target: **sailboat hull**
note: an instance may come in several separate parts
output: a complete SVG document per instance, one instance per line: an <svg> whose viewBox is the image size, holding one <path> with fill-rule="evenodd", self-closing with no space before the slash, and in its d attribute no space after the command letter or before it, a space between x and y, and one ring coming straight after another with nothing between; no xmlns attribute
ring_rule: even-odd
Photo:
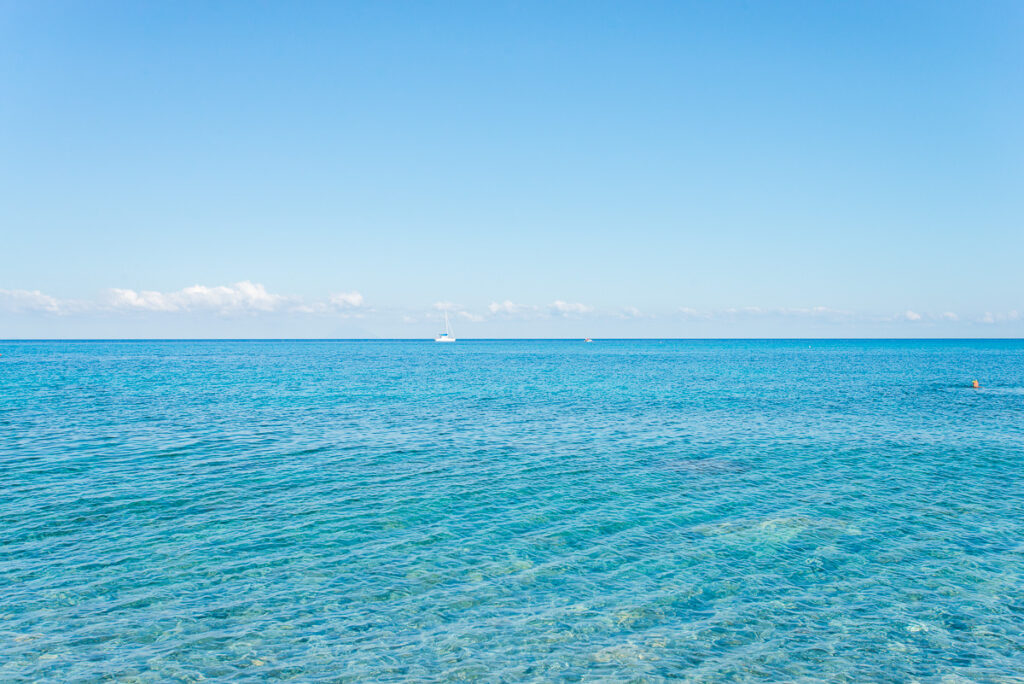
<svg viewBox="0 0 1024 684"><path fill-rule="evenodd" d="M444 311L444 317L445 327L444 332L440 333L435 339L436 342L455 342L456 340L452 332L447 311Z"/></svg>

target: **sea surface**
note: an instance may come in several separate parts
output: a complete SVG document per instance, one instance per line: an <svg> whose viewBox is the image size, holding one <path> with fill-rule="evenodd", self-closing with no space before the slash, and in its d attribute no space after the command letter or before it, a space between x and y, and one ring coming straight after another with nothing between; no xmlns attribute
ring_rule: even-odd
<svg viewBox="0 0 1024 684"><path fill-rule="evenodd" d="M82 681L609 682L632 681L1024 682L1024 341L463 341L447 345L409 341L228 341L0 342L0 681Z"/></svg>

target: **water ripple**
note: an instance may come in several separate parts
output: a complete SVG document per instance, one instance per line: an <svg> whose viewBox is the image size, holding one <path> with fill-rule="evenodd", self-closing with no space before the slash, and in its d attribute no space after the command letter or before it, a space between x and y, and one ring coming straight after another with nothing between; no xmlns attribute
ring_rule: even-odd
<svg viewBox="0 0 1024 684"><path fill-rule="evenodd" d="M391 342L5 342L0 367L0 530L0 680L505 681L1024 681L1024 470L1024 344L1017 342L773 342L460 342L456 345Z"/></svg>

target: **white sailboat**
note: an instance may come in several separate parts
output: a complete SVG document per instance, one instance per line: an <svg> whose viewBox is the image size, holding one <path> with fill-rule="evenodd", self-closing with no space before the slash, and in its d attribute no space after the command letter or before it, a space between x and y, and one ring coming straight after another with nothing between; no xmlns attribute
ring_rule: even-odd
<svg viewBox="0 0 1024 684"><path fill-rule="evenodd" d="M435 338L435 342L455 342L456 340L451 330L447 310L444 312L445 320L445 331L441 333Z"/></svg>

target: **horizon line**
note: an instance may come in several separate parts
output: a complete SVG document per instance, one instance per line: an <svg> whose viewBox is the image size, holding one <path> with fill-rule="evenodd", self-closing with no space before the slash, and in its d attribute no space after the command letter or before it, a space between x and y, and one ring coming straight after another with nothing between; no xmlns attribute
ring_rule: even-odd
<svg viewBox="0 0 1024 684"><path fill-rule="evenodd" d="M659 337L584 338L580 337L535 337L493 338L475 337L457 338L456 342L525 341L583 341L588 338L594 342L601 341L804 341L808 340L821 341L1024 341L1024 337L981 337L973 336L951 337L875 337L869 336L849 337ZM275 342L328 342L435 342L433 337L356 338L340 337L336 338L306 337L183 337L179 338L157 337L135 337L27 338L0 338L0 342L185 342Z"/></svg>

